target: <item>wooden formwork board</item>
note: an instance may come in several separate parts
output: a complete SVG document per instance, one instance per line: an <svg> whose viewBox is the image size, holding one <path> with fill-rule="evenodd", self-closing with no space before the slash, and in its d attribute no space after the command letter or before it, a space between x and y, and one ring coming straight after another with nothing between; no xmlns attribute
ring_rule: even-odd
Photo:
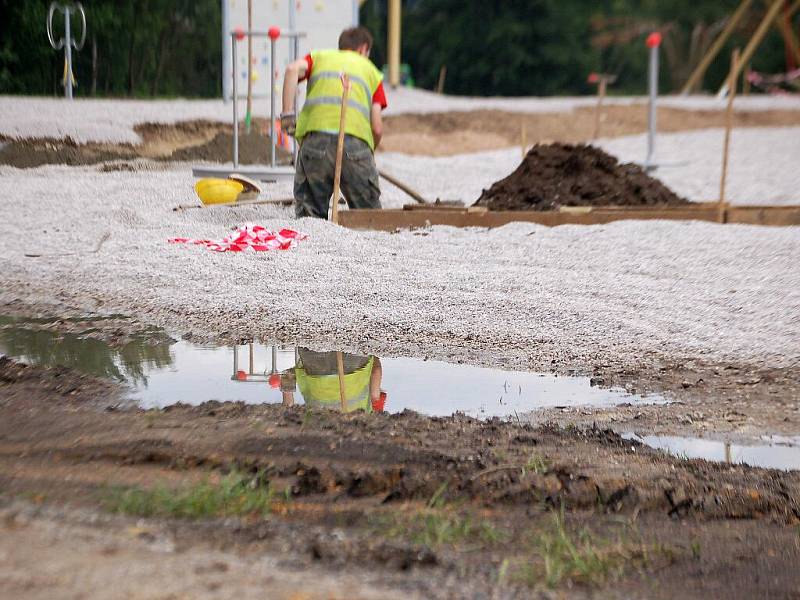
<svg viewBox="0 0 800 600"><path fill-rule="evenodd" d="M721 213L717 203L698 203L686 206L657 208L649 207L602 207L580 208L557 211L491 211L468 208L441 207L412 205L402 209L362 210L348 210L340 213L340 224L349 228L391 231L397 229L424 227L431 225L445 225L457 227L497 227L513 222L529 222L549 226L572 224L593 225L622 220L693 220L719 222ZM782 226L800 225L800 205L788 206L732 206L725 209L724 222L757 225Z"/></svg>

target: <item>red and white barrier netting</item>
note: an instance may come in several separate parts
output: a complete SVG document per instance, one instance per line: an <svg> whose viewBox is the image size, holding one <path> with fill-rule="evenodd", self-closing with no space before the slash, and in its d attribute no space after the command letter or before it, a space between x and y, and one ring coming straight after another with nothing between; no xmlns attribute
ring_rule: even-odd
<svg viewBox="0 0 800 600"><path fill-rule="evenodd" d="M248 250L254 251L287 250L293 248L301 241L307 239L307 234L284 228L277 232L271 231L259 225L246 225L237 227L236 232L220 240L194 239L177 237L168 239L168 243L202 245L211 250L219 252L240 252Z"/></svg>

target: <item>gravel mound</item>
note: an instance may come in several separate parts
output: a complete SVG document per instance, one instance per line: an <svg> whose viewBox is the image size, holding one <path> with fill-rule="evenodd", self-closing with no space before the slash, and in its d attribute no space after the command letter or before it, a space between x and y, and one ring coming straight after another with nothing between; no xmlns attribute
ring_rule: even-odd
<svg viewBox="0 0 800 600"><path fill-rule="evenodd" d="M515 171L483 192L475 204L494 210L556 210L562 206L635 206L688 204L687 200L678 196L659 181L647 175L641 167L633 164L620 164L615 157L592 145L538 144L531 149Z"/></svg>

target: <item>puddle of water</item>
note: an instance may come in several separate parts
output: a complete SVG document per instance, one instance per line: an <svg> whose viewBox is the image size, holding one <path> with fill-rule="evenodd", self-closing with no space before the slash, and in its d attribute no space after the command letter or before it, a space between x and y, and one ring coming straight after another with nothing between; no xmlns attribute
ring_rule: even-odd
<svg viewBox="0 0 800 600"><path fill-rule="evenodd" d="M16 322L0 329L0 352L27 362L49 366L63 365L91 374L128 383L132 387L131 398L144 408L160 408L180 402L195 405L210 400L256 403L280 403L283 398L276 375L298 366L298 357L311 361L310 352L292 347L267 346L258 344L229 347L210 347L182 341L174 343L154 343L152 337L137 339L118 347L111 347L104 342L75 335L25 328L22 323ZM509 417L539 408L582 405L607 406L629 403L653 403L666 402L661 396L635 396L622 390L592 387L587 377L560 377L529 372L517 372L409 358L381 358L382 378L379 385L387 394L385 411L398 412L407 409L434 416L446 416L458 411L477 417ZM335 351L322 360L335 365ZM295 395L298 402L304 398L299 385Z"/></svg>
<svg viewBox="0 0 800 600"><path fill-rule="evenodd" d="M680 458L699 458L707 460L732 464L745 464L750 466L786 470L800 470L800 438L780 436L765 436L761 439L771 443L760 445L741 445L707 439L670 436L641 436L634 434L624 434L622 438L638 441L648 446L662 450Z"/></svg>

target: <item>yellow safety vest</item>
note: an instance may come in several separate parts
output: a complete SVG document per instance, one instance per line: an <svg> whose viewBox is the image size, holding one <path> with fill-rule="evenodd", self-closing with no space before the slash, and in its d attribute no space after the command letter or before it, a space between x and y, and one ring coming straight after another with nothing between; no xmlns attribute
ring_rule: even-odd
<svg viewBox="0 0 800 600"><path fill-rule="evenodd" d="M382 74L370 60L354 51L346 50L323 50L312 52L312 70L308 85L306 100L297 122L296 139L301 140L308 133L315 131L338 133L340 120L340 112L343 89L340 77L342 73L348 73L351 82L345 130L346 133L364 140L374 151L374 141L372 133L371 118L372 98L383 78Z"/></svg>
<svg viewBox="0 0 800 600"><path fill-rule="evenodd" d="M324 375L310 375L299 365L295 370L297 383L306 405L337 409L341 406L340 392L338 374ZM370 382L374 361L374 357L370 356L366 365L360 369L344 376L346 412L361 410L371 413Z"/></svg>

